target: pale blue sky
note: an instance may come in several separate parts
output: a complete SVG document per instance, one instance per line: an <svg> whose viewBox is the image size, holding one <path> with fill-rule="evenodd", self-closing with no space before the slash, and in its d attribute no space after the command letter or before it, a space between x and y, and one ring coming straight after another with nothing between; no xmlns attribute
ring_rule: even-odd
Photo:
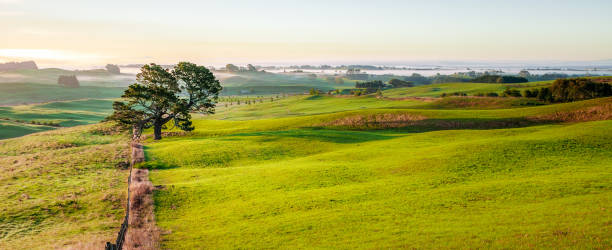
<svg viewBox="0 0 612 250"><path fill-rule="evenodd" d="M586 61L612 59L612 1L595 0L577 1L387 1L186 1L80 1L0 0L0 28L4 36L0 40L0 60L24 59L38 56L45 64L73 63L91 65L108 62L126 63L154 61L168 63L184 60L213 64L232 62L276 63L391 62L430 60Z"/></svg>

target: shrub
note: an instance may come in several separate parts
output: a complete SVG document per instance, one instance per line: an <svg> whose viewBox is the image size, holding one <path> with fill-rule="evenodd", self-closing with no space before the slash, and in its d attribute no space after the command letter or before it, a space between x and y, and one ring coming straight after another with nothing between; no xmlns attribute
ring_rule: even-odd
<svg viewBox="0 0 612 250"><path fill-rule="evenodd" d="M538 89L534 89L530 90L527 89L522 92L522 96L528 98L536 98L538 95L539 91Z"/></svg>
<svg viewBox="0 0 612 250"><path fill-rule="evenodd" d="M498 97L499 95L495 92L489 92L491 93L487 93L486 96L489 97Z"/></svg>
<svg viewBox="0 0 612 250"><path fill-rule="evenodd" d="M503 96L506 97L510 96L511 97L520 97L522 96L520 92L521 91L519 91L515 89L507 89L503 92Z"/></svg>

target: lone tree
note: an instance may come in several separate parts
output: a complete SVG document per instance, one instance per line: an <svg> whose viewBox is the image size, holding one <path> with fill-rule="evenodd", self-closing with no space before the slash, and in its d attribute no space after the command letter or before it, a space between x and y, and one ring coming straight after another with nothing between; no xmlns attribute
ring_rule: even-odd
<svg viewBox="0 0 612 250"><path fill-rule="evenodd" d="M136 78L136 83L129 86L122 96L124 101L117 101L113 103L114 113L107 118L127 127L131 126L133 131L133 139L139 139L143 129L154 127L155 140L161 139L162 126L172 120L174 125L184 131L190 131L194 129L192 125L190 112L195 111L212 114L222 88L219 82L206 67L187 62L180 62L170 71L155 64L144 65Z"/></svg>

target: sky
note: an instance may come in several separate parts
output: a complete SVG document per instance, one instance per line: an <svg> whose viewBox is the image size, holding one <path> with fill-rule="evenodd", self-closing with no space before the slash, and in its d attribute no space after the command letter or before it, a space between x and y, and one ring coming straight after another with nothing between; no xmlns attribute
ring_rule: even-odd
<svg viewBox="0 0 612 250"><path fill-rule="evenodd" d="M264 65L303 64L334 64L361 63L398 65L422 61L571 62L612 60L612 0L532 0L492 1L477 0L359 1L330 0L324 1L262 0L258 1L216 0L130 1L106 0L102 1L62 0L0 0L0 62L34 59L42 66L93 66L114 63L120 64L153 62L166 64L187 61L208 65L239 64L251 63Z"/></svg>

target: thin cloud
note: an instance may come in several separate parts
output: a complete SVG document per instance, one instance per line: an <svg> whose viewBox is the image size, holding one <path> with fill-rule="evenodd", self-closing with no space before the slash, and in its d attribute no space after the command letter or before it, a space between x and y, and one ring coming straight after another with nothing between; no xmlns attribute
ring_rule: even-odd
<svg viewBox="0 0 612 250"><path fill-rule="evenodd" d="M111 57L94 54L60 50L40 49L0 49L0 58L5 61L35 60L53 61L60 62L68 62L91 61L102 61Z"/></svg>

